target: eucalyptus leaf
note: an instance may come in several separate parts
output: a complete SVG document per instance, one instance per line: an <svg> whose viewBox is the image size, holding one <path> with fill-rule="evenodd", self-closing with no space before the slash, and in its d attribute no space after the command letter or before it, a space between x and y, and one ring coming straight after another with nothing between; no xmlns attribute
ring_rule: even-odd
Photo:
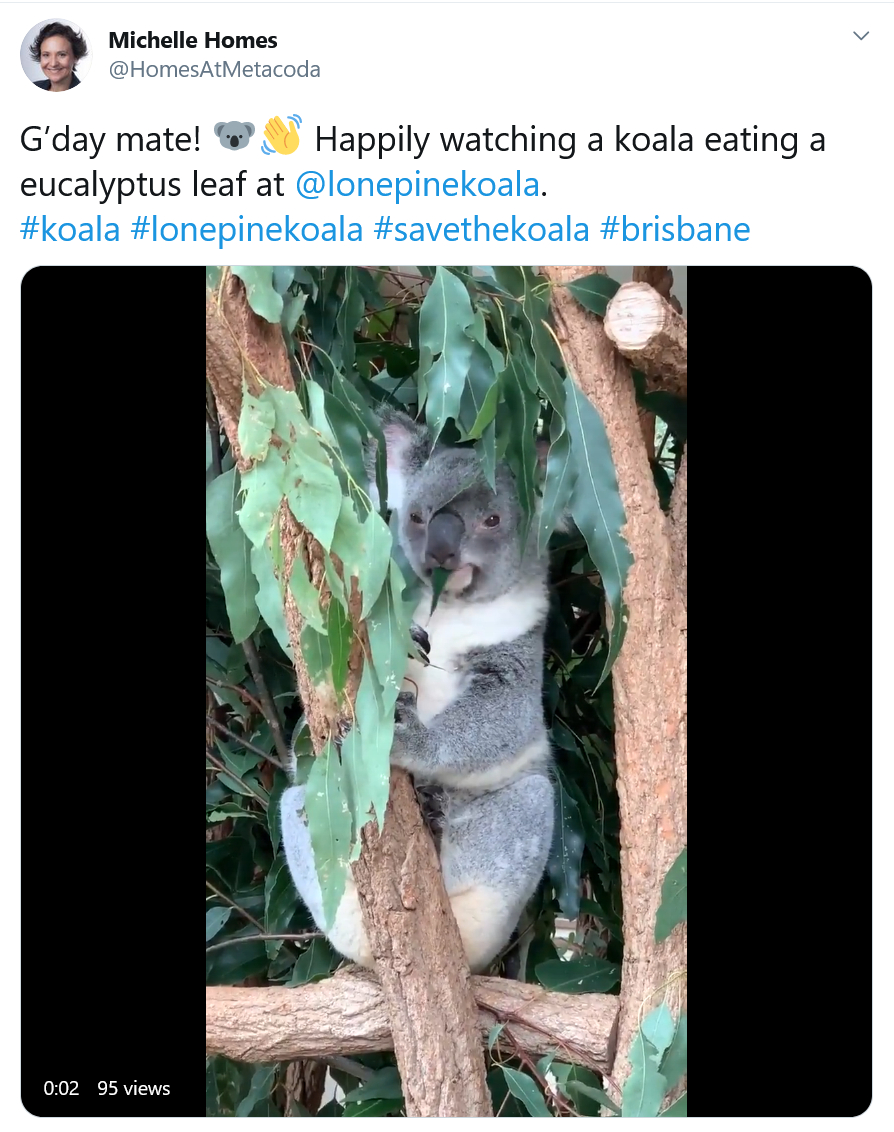
<svg viewBox="0 0 894 1132"><path fill-rule="evenodd" d="M622 1092L622 1112L624 1117L654 1117L658 1115L662 1102L667 1091L667 1082L658 1069L658 1053L644 1036L640 1028L634 1037L628 1059L632 1068L624 1084Z"/></svg>
<svg viewBox="0 0 894 1132"><path fill-rule="evenodd" d="M352 624L341 605L336 601L330 601L328 609L327 626L327 633L331 654L332 680L336 693L340 694L344 689L347 677L348 662L352 639Z"/></svg>
<svg viewBox="0 0 894 1132"><path fill-rule="evenodd" d="M231 914L233 908L227 907L213 907L206 910L206 943L212 939L225 925Z"/></svg>
<svg viewBox="0 0 894 1132"><path fill-rule="evenodd" d="M273 323L279 323L283 312L283 298L274 287L273 270L268 266L232 266L231 270L245 285L247 301L252 310L267 321Z"/></svg>
<svg viewBox="0 0 894 1132"><path fill-rule="evenodd" d="M661 889L661 902L656 916L655 929L655 938L657 942L663 941L679 923L687 921L687 851L685 847L678 856L665 877Z"/></svg>
<svg viewBox="0 0 894 1132"><path fill-rule="evenodd" d="M512 1095L521 1101L532 1117L551 1117L552 1115L546 1105L542 1095L532 1078L516 1070L503 1066L502 1071L508 1088Z"/></svg>
<svg viewBox="0 0 894 1132"><path fill-rule="evenodd" d="M590 555L601 577L610 614L609 645L600 683L606 679L623 643L627 624L627 610L622 601L623 590L633 558L621 533L626 517L620 496L609 444L601 418L570 376L566 380L566 402L576 475L570 498L570 509L575 522L586 540Z"/></svg>
<svg viewBox="0 0 894 1132"><path fill-rule="evenodd" d="M206 534L212 551L220 569L220 580L224 595L231 632L235 641L242 642L250 636L257 625L259 613L255 598L258 587L250 565L250 544L240 524L236 513L239 484L238 472L235 467L211 482L206 490Z"/></svg>
<svg viewBox="0 0 894 1132"><path fill-rule="evenodd" d="M428 393L426 403L426 419L437 439L448 419L457 418L473 351L473 342L464 332L473 323L474 315L468 293L462 282L445 267L438 267L434 279L425 296L419 314L419 340L422 348L430 350L434 360L430 369L423 373Z"/></svg>
<svg viewBox="0 0 894 1132"><path fill-rule="evenodd" d="M322 753L315 760L308 780L305 797L305 809L321 893L326 930L330 931L339 902L344 892L351 846L351 815L343 784L342 769L335 746L330 739Z"/></svg>
<svg viewBox="0 0 894 1132"><path fill-rule="evenodd" d="M618 291L620 284L603 273L595 273L570 282L566 285L568 290L583 307L601 317L605 316L607 305Z"/></svg>
<svg viewBox="0 0 894 1132"><path fill-rule="evenodd" d="M548 872L563 915L570 920L575 920L579 914L581 861L585 843L583 829L579 807L559 780L556 784L555 803L556 808L553 839L547 866Z"/></svg>
<svg viewBox="0 0 894 1132"><path fill-rule="evenodd" d="M546 989L571 994L596 993L608 993L620 982L620 965L604 960L589 956L567 960L548 960L537 965L535 971L537 979Z"/></svg>
<svg viewBox="0 0 894 1132"><path fill-rule="evenodd" d="M386 1066L374 1072L371 1078L346 1094L344 1099L346 1104L373 1099L388 1099L403 1102L403 1094L401 1082L397 1066Z"/></svg>

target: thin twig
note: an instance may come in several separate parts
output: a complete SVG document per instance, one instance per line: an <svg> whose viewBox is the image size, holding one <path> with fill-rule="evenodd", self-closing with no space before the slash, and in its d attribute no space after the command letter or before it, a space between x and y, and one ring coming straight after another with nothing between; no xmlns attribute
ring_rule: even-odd
<svg viewBox="0 0 894 1132"><path fill-rule="evenodd" d="M251 704L260 715L264 716L264 711L259 701L246 690L242 686L228 683L206 675L206 682L221 687L234 691L245 701Z"/></svg>
<svg viewBox="0 0 894 1132"><path fill-rule="evenodd" d="M229 776L245 788L249 795L261 804L265 811L267 810L267 802L256 793L249 784L244 781L237 773L232 770L222 761L206 746L206 757L216 766L218 770Z"/></svg>
<svg viewBox="0 0 894 1132"><path fill-rule="evenodd" d="M285 770L285 766L275 757L269 754L243 737L238 735L222 724L213 717L206 714L206 721L222 734L273 764L283 770Z"/></svg>
<svg viewBox="0 0 894 1132"><path fill-rule="evenodd" d="M227 896L209 881L206 878L206 887L222 900L228 905L240 914L252 924L262 933L264 933L263 925L244 909Z"/></svg>
<svg viewBox="0 0 894 1132"><path fill-rule="evenodd" d="M263 933L255 935L234 937L221 941L206 948L206 954L213 951L232 945L250 941L265 941L280 940L300 942L324 937L322 932L314 931L314 932L285 934L269 933Z"/></svg>
<svg viewBox="0 0 894 1132"><path fill-rule="evenodd" d="M290 758L289 748L285 741L280 720L276 707L267 687L256 648L250 637L244 641L242 645L264 709L263 713L272 733L275 746L283 769L288 765Z"/></svg>

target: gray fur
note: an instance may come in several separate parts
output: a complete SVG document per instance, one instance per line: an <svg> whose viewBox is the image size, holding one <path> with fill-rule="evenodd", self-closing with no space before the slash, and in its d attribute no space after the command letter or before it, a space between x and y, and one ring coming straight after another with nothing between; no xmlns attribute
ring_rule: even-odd
<svg viewBox="0 0 894 1132"><path fill-rule="evenodd" d="M397 513L399 541L411 565L425 585L416 617L431 639L430 665L411 660L407 675L410 689L398 697L391 762L412 772L431 828L437 834L443 876L473 969L484 969L509 938L520 914L543 875L552 840L554 801L549 745L542 707L542 674L548 562L536 554L536 521L523 553L518 532L523 515L510 469L498 465L495 492L484 481L475 451L432 444L430 431L399 412L382 413L388 472L388 504ZM288 862L297 887L318 923L319 891L298 795L293 787L283 796L282 827ZM430 619L432 566L443 562L452 574Z"/></svg>

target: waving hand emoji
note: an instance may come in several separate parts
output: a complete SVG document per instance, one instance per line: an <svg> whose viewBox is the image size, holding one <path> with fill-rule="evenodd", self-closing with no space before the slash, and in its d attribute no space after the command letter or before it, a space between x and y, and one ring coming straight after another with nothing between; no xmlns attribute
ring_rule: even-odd
<svg viewBox="0 0 894 1132"><path fill-rule="evenodd" d="M281 155L291 155L297 150L299 143L299 135L294 121L290 121L290 129L287 130L280 117L276 116L268 121L264 131L264 135L274 149Z"/></svg>

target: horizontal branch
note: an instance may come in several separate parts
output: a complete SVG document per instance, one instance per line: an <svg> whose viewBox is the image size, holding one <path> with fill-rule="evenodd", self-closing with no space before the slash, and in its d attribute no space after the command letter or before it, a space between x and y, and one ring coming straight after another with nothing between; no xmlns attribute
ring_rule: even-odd
<svg viewBox="0 0 894 1132"><path fill-rule="evenodd" d="M632 282L622 285L608 305L604 321L605 333L631 365L651 379L650 388L660 388L685 397L687 389L687 322L649 283Z"/></svg>
<svg viewBox="0 0 894 1132"><path fill-rule="evenodd" d="M262 988L206 987L206 1054L222 1054L234 1060L253 1063L362 1054L393 1049L392 1038L381 988L373 973L351 967L323 981L294 988L270 987ZM619 998L605 994L568 995L505 979L472 976L471 983L479 1014L479 1025L483 1041L495 1023L506 1022L505 1033L513 1039L503 1047L510 1054L513 1043L534 1058L556 1051L561 1059L599 1071L610 1065Z"/></svg>

